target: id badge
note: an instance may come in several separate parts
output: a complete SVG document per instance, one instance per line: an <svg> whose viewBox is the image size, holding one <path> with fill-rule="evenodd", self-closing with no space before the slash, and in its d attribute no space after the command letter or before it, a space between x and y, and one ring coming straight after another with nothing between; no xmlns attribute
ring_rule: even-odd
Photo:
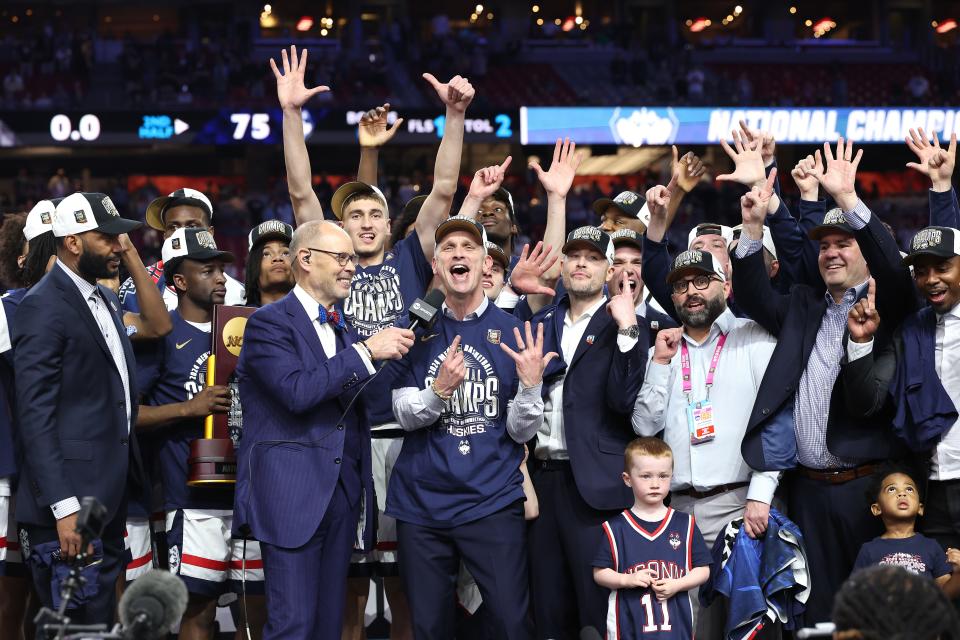
<svg viewBox="0 0 960 640"><path fill-rule="evenodd" d="M713 406L709 400L698 402L690 403L687 408L687 416L691 445L696 445L711 441L715 438L715 430Z"/></svg>

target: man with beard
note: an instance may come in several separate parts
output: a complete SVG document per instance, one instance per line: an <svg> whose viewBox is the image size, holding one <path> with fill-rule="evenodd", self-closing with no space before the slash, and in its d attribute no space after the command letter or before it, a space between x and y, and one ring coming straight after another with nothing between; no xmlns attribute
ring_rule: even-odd
<svg viewBox="0 0 960 640"><path fill-rule="evenodd" d="M59 604L64 565L82 552L93 554L84 560L86 581L70 614L74 622L111 624L114 618L115 587L124 556L123 535L128 474L140 480L139 454L131 425L135 423L137 411L133 353L122 323L119 299L110 291L96 284L98 278L115 278L122 258L119 235L141 226L120 216L109 197L100 193L75 193L60 202L53 215L53 233L57 240L57 263L21 301L13 326L13 337L18 431L24 446L16 503L22 549L41 603L54 609ZM104 534L87 549L81 549L81 536L76 531L79 497L94 496L106 509Z"/></svg>
<svg viewBox="0 0 960 640"><path fill-rule="evenodd" d="M712 546L721 530L736 518L743 517L748 536L759 537L766 531L769 510L778 482L778 473L752 470L740 455L740 444L747 425L750 407L777 341L754 321L735 317L726 305L729 288L724 271L711 253L691 249L678 255L668 276L674 307L684 326L660 331L633 411L632 426L639 436L652 436L661 432L674 453L674 471L671 482L672 507L694 516L708 546ZM698 637L718 638L724 628L724 611L717 604L705 610L695 605Z"/></svg>
<svg viewBox="0 0 960 640"><path fill-rule="evenodd" d="M960 516L956 508L960 491L960 429L957 409L960 405L960 245L960 230L947 227L927 227L913 237L904 265L912 265L915 285L930 305L908 317L895 334L892 342L877 350L874 339L881 322L875 303L875 287L850 310L847 323L849 334L847 347L848 361L842 372L846 401L852 412L864 416L881 414L889 397L896 409L892 426L926 462L929 455L929 475L921 523L922 533L935 539L945 548L960 548Z"/></svg>
<svg viewBox="0 0 960 640"><path fill-rule="evenodd" d="M143 392L137 424L138 432L149 433L156 450L163 489L170 571L180 576L186 585L190 598L180 624L180 635L186 640L212 640L217 598L232 587L237 591L240 571L231 569L244 561L242 541L223 536L232 526L233 488L190 487L187 483L191 441L202 437L204 419L208 414L228 412L231 403L229 389L224 385L206 386L206 373L211 344L211 325L214 305L223 304L226 293L225 264L234 260L232 254L218 250L212 236L205 229L177 229L163 244L162 253L167 279L177 290L179 305L171 314L174 330L164 339L137 351L138 377ZM262 595L262 570L247 569L247 591ZM259 549L255 540L246 544L246 562L260 563Z"/></svg>
<svg viewBox="0 0 960 640"><path fill-rule="evenodd" d="M856 172L863 151L853 154L853 143L838 140L835 158L829 144L824 145L825 170L812 169L821 186L838 204L809 235L819 243L818 266L827 291L807 285L795 285L788 294L778 294L772 287L762 256L762 224L772 205L771 189L755 190L742 197L743 230L733 258L735 296L749 316L779 339L752 409L741 450L745 460L756 470L793 470L787 477L788 513L804 533L811 579L811 591L805 614L805 624L829 621L833 597L850 572L862 544L882 533L880 524L863 506L863 497L879 462L895 455L904 448L891 431L888 420L864 420L851 413L844 400L839 371L844 352L843 336L850 308L867 293L870 274L876 279L877 307L885 321L878 334L878 347L888 343L895 328L917 307L916 293L908 271L903 269L897 243L880 221L856 195Z"/></svg>
<svg viewBox="0 0 960 640"><path fill-rule="evenodd" d="M181 188L165 196L154 199L147 208L145 219L148 226L162 233L164 240L170 237L177 229L184 228L203 229L213 235L213 208L209 199L201 192L191 188ZM164 276L164 265L162 261L147 267L147 272L162 295L168 311L175 309L178 304L178 297L173 286ZM137 293L139 286L132 277L122 283L118 294L126 312L139 312L142 306ZM226 273L227 291L226 304L241 305L245 300L244 285Z"/></svg>
<svg viewBox="0 0 960 640"><path fill-rule="evenodd" d="M529 544L533 606L538 638L577 638L583 628L604 629L608 592L594 583L591 564L601 523L632 503L632 495L620 477L623 452L633 435L628 422L635 396L641 386L649 335L639 329L643 319L635 316L635 301L625 272L617 283L610 279L615 252L611 239L602 229L586 226L571 232L562 248L562 282L566 290L554 305L543 308L549 298L542 294L529 295L531 310L538 311L531 322L541 322L545 328L545 348L561 353L565 367L545 377L544 421L537 433L528 465L540 507L540 517L530 525ZM609 301L604 293L605 282L612 295Z"/></svg>
<svg viewBox="0 0 960 640"><path fill-rule="evenodd" d="M645 287L642 277L642 256L643 236L632 229L622 229L612 233L611 238L615 250L612 273L609 281L615 287L624 285L629 287L634 301L636 315L645 318L650 331L650 344L654 344L656 335L660 329L676 327L677 323L667 315L653 308L644 298Z"/></svg>

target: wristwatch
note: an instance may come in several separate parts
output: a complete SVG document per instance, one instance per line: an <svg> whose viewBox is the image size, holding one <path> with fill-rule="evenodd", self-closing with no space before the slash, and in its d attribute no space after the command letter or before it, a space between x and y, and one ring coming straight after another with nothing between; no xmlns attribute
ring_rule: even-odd
<svg viewBox="0 0 960 640"><path fill-rule="evenodd" d="M618 335L626 336L631 339L638 339L640 334L640 330L638 325L634 323L634 325L618 330Z"/></svg>

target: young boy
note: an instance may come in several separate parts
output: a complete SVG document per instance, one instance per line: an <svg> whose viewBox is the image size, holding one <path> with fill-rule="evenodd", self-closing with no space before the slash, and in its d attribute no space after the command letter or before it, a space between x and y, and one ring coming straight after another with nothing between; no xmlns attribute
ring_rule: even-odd
<svg viewBox="0 0 960 640"><path fill-rule="evenodd" d="M673 467L672 451L664 441L649 436L633 440L626 448L623 480L632 490L635 499L633 507L602 525L604 534L593 564L594 581L611 590L608 608L606 637L611 640L650 637L666 640L673 638L693 639L694 628L689 592L707 581L709 576L710 553L692 515L673 510L663 504L669 490Z"/></svg>
<svg viewBox="0 0 960 640"><path fill-rule="evenodd" d="M881 518L886 529L885 533L862 546L855 563L854 570L874 565L894 565L902 567L913 573L934 579L951 599L960 594L960 565L954 562L959 559L957 550L949 549L946 554L937 542L916 532L915 525L918 515L923 515L923 505L918 487L912 476L913 471L904 466L890 465L879 473L868 495L871 513Z"/></svg>

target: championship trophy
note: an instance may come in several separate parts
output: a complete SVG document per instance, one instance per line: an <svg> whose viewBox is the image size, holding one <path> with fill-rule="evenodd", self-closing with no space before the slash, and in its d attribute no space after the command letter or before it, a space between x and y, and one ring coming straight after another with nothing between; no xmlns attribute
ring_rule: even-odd
<svg viewBox="0 0 960 640"><path fill-rule="evenodd" d="M211 486L235 483L237 466L234 446L242 430L242 414L239 395L234 373L242 347L244 329L248 318L256 309L252 307L218 305L214 307L211 353L207 362L206 385L226 384L230 389L231 404L228 413L208 415L205 421L203 437L192 441L188 462L190 486Z"/></svg>

